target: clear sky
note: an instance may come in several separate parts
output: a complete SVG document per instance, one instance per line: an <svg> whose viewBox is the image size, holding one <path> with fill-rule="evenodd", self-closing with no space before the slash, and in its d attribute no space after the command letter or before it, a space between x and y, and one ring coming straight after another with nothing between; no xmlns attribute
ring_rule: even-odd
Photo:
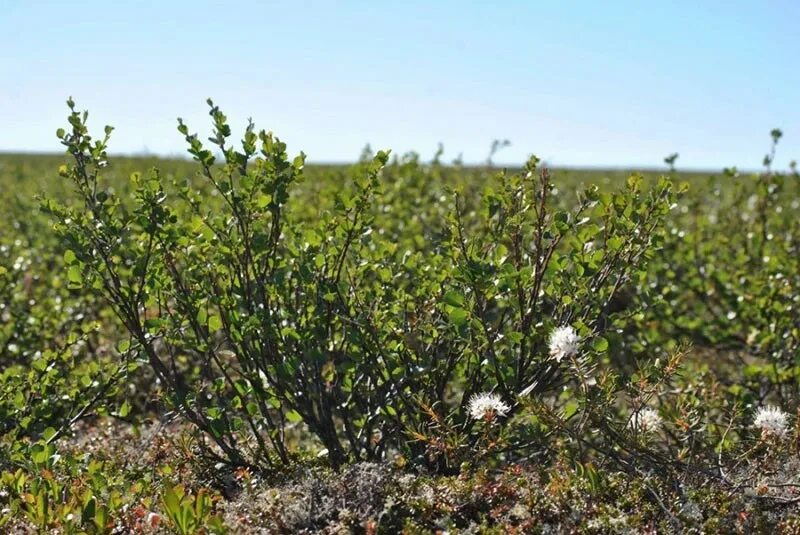
<svg viewBox="0 0 800 535"><path fill-rule="evenodd" d="M475 2L465 1L262 2L160 1L66 1L0 0L0 151L59 151L54 131L65 123L67 95L90 110L90 126L115 125L112 151L126 153L184 154L184 143L176 128L176 117L182 116L193 131L210 132L205 99L212 96L239 129L251 115L258 126L275 131L294 153L302 148L313 162L355 160L365 144L401 152L416 150L427 160L443 141L446 161L463 154L465 162L484 161L493 138L508 138L513 144L498 154L497 162L520 163L532 152L557 165L592 166L659 166L667 153L680 152L678 167L718 169L730 165L757 169L768 146L770 128L781 127L785 134L778 152L778 167L800 156L800 1L671 0L662 2L534 1Z"/></svg>

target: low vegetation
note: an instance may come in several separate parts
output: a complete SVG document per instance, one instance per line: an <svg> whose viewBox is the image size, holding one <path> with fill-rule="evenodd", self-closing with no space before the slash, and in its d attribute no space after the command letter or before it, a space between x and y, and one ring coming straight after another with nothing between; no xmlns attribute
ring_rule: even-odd
<svg viewBox="0 0 800 535"><path fill-rule="evenodd" d="M748 175L731 168L710 176L680 173L677 153L667 157L663 174L551 170L534 156L519 169L464 165L369 150L352 166L305 166L305 154L290 155L281 139L250 124L237 140L220 108L209 100L212 133L206 142L179 119L191 161L109 157L112 127L96 138L71 99L66 127L56 132L66 156L0 156L6 216L0 226L0 530L76 533L312 533L798 532L800 420L796 419L800 390L800 207L797 171L773 169L781 132L774 129L762 172Z"/></svg>

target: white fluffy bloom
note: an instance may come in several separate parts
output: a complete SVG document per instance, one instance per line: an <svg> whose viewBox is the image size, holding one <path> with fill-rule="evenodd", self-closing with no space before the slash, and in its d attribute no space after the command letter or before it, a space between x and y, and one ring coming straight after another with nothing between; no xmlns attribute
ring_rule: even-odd
<svg viewBox="0 0 800 535"><path fill-rule="evenodd" d="M499 416L501 417L506 415L511 408L504 403L498 395L489 393L480 393L472 396L469 401L468 406L468 410L470 415L473 419L491 421L495 419Z"/></svg>
<svg viewBox="0 0 800 535"><path fill-rule="evenodd" d="M772 406L766 406L758 409L754 420L753 425L761 430L763 436L774 435L772 436L782 437L787 433L788 427L788 415L779 408Z"/></svg>
<svg viewBox="0 0 800 535"><path fill-rule="evenodd" d="M640 433L654 433L661 427L662 419L656 410L648 407L641 410L630 420L630 427Z"/></svg>
<svg viewBox="0 0 800 535"><path fill-rule="evenodd" d="M580 339L573 327L568 325L556 328L551 334L549 340L549 348L550 354L555 360L559 362L565 357L572 357L578 353Z"/></svg>

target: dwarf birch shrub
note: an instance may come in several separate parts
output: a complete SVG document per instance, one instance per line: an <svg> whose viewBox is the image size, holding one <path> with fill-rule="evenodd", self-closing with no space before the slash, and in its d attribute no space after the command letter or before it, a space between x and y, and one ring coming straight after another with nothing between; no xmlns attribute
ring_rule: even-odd
<svg viewBox="0 0 800 535"><path fill-rule="evenodd" d="M268 132L255 133L252 124L247 128L240 153L226 144L231 132L224 115L212 105L216 145L224 155L223 165L215 165L215 158L181 121L179 128L200 168L199 176L222 202L211 210L202 194L187 181L176 186L175 201L168 197L159 171L132 177L136 185L134 206L126 207L98 183L99 171L107 163L106 145L111 129L107 127L105 139L93 143L85 127L86 114L71 113L72 132L59 132L76 162L62 173L73 181L83 201L83 208L72 209L49 202L48 207L60 220L59 230L74 250L72 269L85 279L85 285L104 294L131 335L132 343L171 392L171 402L215 443L214 454L229 462L273 467L290 461L285 434L287 424L302 422L322 441L334 466L342 463L349 453L357 457L374 458L383 446L371 436L376 412L391 403L392 385L383 375L371 325L361 319L374 301L367 291L358 292L370 265L353 261L369 242L369 209L387 154L381 153L358 169L352 194L339 196L332 210L311 223L291 222L286 210L291 188L303 178L304 155L289 160L283 143Z"/></svg>
<svg viewBox="0 0 800 535"><path fill-rule="evenodd" d="M237 149L226 116L209 100L213 130L210 149L180 119L178 127L198 168L196 177L168 182L158 169L132 176L133 199L116 197L103 181L110 126L101 140L92 140L86 126L87 114L77 112L70 100L70 130L58 132L74 163L62 167L61 174L72 182L82 205L66 206L49 200L44 205L57 219L56 229L68 247L69 279L106 299L131 337L117 348L141 356L169 392L169 402L202 432L204 453L221 462L275 469L292 462L301 434L311 432L335 468L348 461L381 459L389 451L440 470L456 468L478 444L499 443L505 423L519 414L527 418L523 439L512 439L512 449L603 426L619 386L602 359L627 319L642 310L615 301L621 292L644 276L644 266L661 242L661 223L678 193L667 179L646 190L639 176L631 176L624 191L607 195L590 186L581 192L573 209L555 208L553 183L534 157L520 174L499 173L485 193L478 211L458 193L440 199L433 212L416 217L405 193L432 195L419 178L421 165L413 158L392 164L385 179L388 153L380 151L354 167L346 185L316 193L327 200L314 207L292 197L305 178L303 153L291 159L280 139L249 124ZM421 171L442 186L442 170L434 163Z"/></svg>

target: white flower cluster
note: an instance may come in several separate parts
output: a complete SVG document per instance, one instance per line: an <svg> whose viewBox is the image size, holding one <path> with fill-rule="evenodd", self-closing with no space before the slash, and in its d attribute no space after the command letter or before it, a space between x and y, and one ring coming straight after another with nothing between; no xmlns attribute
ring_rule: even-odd
<svg viewBox="0 0 800 535"><path fill-rule="evenodd" d="M638 433L654 433L658 431L662 424L662 419L656 410L648 407L641 410L630 420L629 426Z"/></svg>
<svg viewBox="0 0 800 535"><path fill-rule="evenodd" d="M560 363L563 358L568 357L572 357L578 354L579 348L580 338L573 327L566 325L557 328L551 332L548 343L550 356ZM518 394L523 397L530 394L538 383L535 381Z"/></svg>
<svg viewBox="0 0 800 535"><path fill-rule="evenodd" d="M549 347L550 355L559 363L563 358L575 356L578 352L580 339L573 327L567 325L556 328L551 334L549 340Z"/></svg>
<svg viewBox="0 0 800 535"><path fill-rule="evenodd" d="M773 436L780 438L784 437L788 430L788 415L779 408L772 406L758 408L754 420L753 425L761 430L763 437Z"/></svg>
<svg viewBox="0 0 800 535"><path fill-rule="evenodd" d="M476 420L484 420L488 422L492 422L498 418L506 415L510 409L508 405L504 403L498 395L489 393L480 393L472 396L468 404L468 410L471 417Z"/></svg>

